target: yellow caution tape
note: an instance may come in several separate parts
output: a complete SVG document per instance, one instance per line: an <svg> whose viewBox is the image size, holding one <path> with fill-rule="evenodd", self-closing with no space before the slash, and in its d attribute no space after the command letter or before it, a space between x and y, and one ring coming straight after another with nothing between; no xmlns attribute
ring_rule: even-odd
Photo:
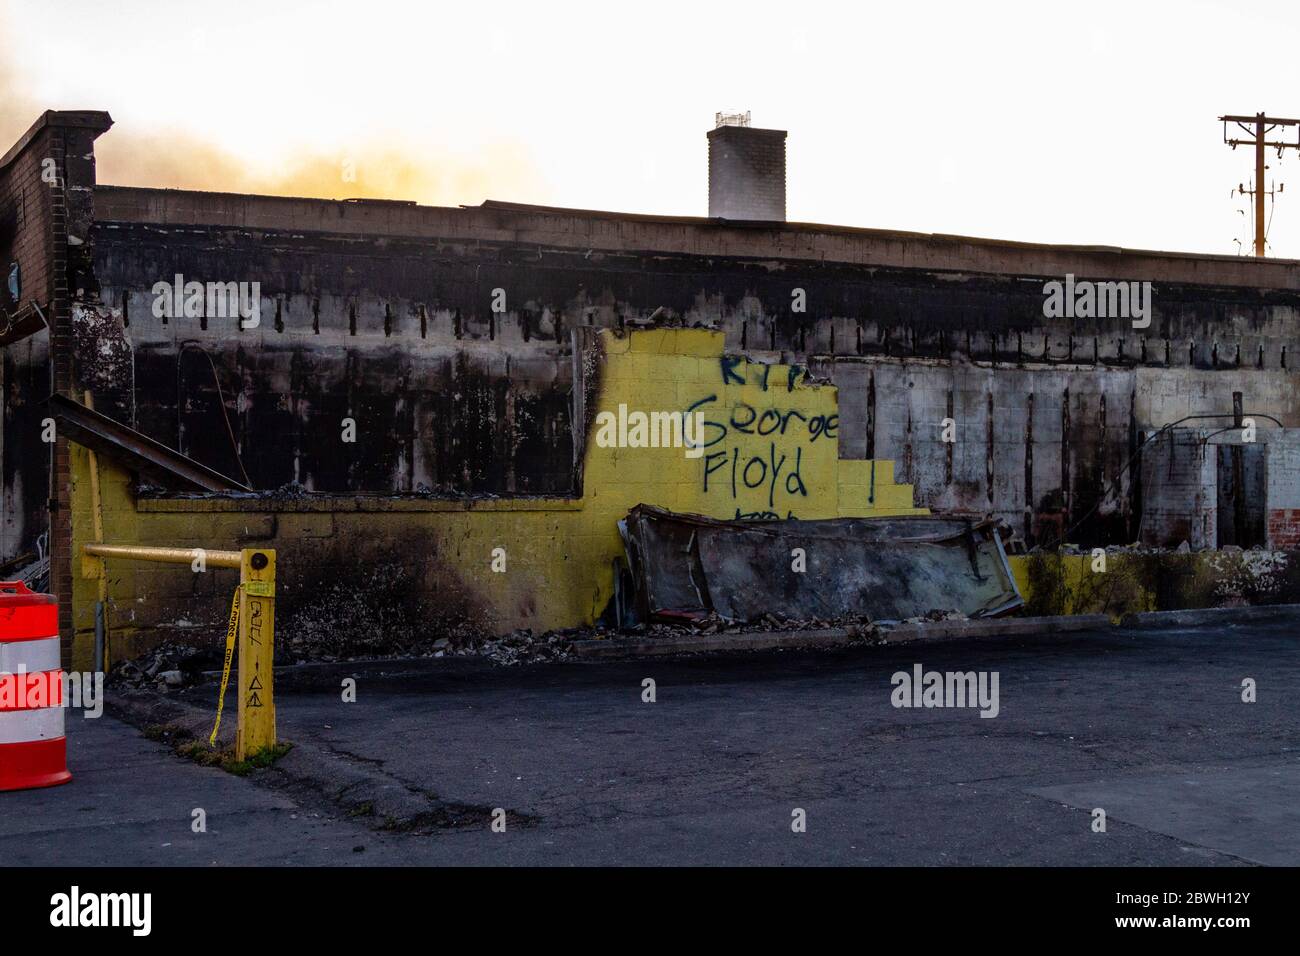
<svg viewBox="0 0 1300 956"><path fill-rule="evenodd" d="M224 700L228 687L238 631L240 591L243 587L242 583L236 588L232 602L228 625L222 677L220 687L216 719L210 739L210 746L215 746L221 722L224 705Z"/></svg>

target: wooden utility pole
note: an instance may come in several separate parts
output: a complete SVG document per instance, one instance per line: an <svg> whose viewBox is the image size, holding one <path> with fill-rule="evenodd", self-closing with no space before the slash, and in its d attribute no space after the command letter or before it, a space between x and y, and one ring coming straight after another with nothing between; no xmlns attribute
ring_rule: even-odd
<svg viewBox="0 0 1300 956"><path fill-rule="evenodd" d="M1257 257L1265 256L1265 237L1266 229L1264 196L1273 192L1265 189L1265 148L1275 148L1280 159L1283 149L1290 148L1300 149L1300 120L1268 117L1262 112L1252 117L1227 115L1219 117L1224 126L1224 142L1236 149L1237 145L1252 146L1255 150L1255 180L1251 191L1241 187L1240 192L1253 196L1255 211L1254 253ZM1267 140L1268 134L1280 127L1297 127L1297 140L1293 142ZM1229 138L1227 123L1234 123L1253 138L1247 139Z"/></svg>

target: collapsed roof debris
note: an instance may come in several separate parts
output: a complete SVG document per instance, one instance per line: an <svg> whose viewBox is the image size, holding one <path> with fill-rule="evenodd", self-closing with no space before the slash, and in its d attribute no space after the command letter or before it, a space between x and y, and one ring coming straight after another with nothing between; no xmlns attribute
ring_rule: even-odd
<svg viewBox="0 0 1300 956"><path fill-rule="evenodd" d="M621 525L631 572L622 576L630 591L620 588L619 622L700 620L714 614L725 621L836 619L856 617L893 622L938 611L956 611L975 617L1005 613L1024 604L1000 543L997 520L930 516L809 520L729 521L672 512L645 504L636 506ZM796 569L802 560L806 574Z"/></svg>
<svg viewBox="0 0 1300 956"><path fill-rule="evenodd" d="M52 394L48 400L50 410L57 421L61 434L92 450L112 457L145 476L158 481L167 487L222 493L252 491L248 486L229 478L127 426L59 394Z"/></svg>

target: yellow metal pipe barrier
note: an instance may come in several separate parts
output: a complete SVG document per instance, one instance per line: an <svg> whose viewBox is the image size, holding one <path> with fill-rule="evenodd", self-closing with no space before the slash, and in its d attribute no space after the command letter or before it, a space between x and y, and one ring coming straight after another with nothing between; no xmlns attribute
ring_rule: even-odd
<svg viewBox="0 0 1300 956"><path fill-rule="evenodd" d="M236 737L236 759L242 760L276 744L273 680L276 553L273 549L245 549L241 551L148 547L127 545L83 544L83 576L96 577L104 574L103 559L114 558L207 567L239 568L241 573L238 594L238 725Z"/></svg>
<svg viewBox="0 0 1300 956"><path fill-rule="evenodd" d="M241 552L233 551L210 550L199 548L190 549L96 544L83 545L83 554L91 557L106 558L119 558L164 563L192 564L201 558L205 564L218 567L241 568Z"/></svg>

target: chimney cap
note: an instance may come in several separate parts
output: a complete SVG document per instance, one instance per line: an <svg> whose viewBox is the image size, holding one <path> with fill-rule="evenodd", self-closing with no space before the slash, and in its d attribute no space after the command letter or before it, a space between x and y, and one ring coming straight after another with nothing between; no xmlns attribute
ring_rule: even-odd
<svg viewBox="0 0 1300 956"><path fill-rule="evenodd" d="M751 126L751 111L746 111L742 113L738 112L732 112L720 111L715 114L715 128L720 128L726 126L744 127L747 128Z"/></svg>

